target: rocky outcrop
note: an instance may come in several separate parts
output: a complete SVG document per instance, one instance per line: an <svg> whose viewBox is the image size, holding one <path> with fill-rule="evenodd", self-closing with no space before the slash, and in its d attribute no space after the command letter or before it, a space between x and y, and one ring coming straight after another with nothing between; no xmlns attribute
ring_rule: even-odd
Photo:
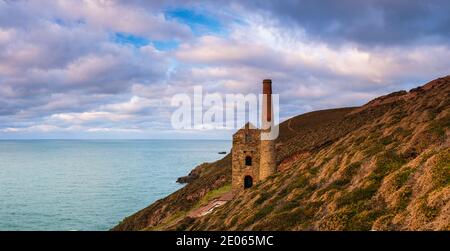
<svg viewBox="0 0 450 251"><path fill-rule="evenodd" d="M179 177L177 180L177 182L181 184L190 183L199 177L200 169L202 165L201 165L196 168L195 168L186 176Z"/></svg>

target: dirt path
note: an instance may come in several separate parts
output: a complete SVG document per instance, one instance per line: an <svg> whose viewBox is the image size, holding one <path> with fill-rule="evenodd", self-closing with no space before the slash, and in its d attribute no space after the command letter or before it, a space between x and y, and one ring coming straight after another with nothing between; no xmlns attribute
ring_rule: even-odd
<svg viewBox="0 0 450 251"><path fill-rule="evenodd" d="M218 198L214 199L208 203L208 204L197 209L189 213L188 217L197 218L206 215L214 211L214 209L223 205L229 201L233 199L233 193L231 192L227 192Z"/></svg>

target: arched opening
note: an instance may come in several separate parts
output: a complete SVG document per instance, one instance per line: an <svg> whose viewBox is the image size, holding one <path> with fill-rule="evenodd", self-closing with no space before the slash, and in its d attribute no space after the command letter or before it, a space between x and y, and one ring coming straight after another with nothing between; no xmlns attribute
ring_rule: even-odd
<svg viewBox="0 0 450 251"><path fill-rule="evenodd" d="M253 180L251 176L245 176L244 181L244 189L246 189L252 187L253 184Z"/></svg>
<svg viewBox="0 0 450 251"><path fill-rule="evenodd" d="M250 156L246 156L245 161L245 165L247 166L251 166L252 164L252 157Z"/></svg>

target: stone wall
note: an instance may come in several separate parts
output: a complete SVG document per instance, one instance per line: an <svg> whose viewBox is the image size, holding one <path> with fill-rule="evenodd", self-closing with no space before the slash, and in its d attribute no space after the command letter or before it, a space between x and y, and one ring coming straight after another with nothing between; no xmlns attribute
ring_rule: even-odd
<svg viewBox="0 0 450 251"><path fill-rule="evenodd" d="M260 172L259 176L260 180L264 180L265 179L276 172L276 168L275 149L275 144L273 140L261 140L260 153L261 153L260 160Z"/></svg>
<svg viewBox="0 0 450 251"><path fill-rule="evenodd" d="M254 127L248 124L233 135L232 160L232 188L234 192L244 188L244 178L247 176L251 176L253 180L253 184L265 179L276 172L275 145L274 140L261 140L261 130L271 130L274 124L273 120L272 93L272 83L270 79L265 79L263 82L263 95L264 93L262 108L262 129L249 129ZM252 158L251 166L247 166L244 159L248 156Z"/></svg>
<svg viewBox="0 0 450 251"><path fill-rule="evenodd" d="M232 187L233 191L239 190L244 188L244 177L248 175L252 177L254 185L256 183L260 180L259 176L260 158L260 131L257 129L250 129L247 127L240 130L233 135L232 158ZM247 156L252 157L251 166L246 166L245 159Z"/></svg>

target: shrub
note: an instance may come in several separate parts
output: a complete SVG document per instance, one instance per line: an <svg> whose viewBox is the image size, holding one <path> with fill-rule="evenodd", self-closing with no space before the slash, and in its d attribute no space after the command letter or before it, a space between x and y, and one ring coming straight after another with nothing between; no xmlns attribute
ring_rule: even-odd
<svg viewBox="0 0 450 251"><path fill-rule="evenodd" d="M398 169L406 163L406 161L402 158L398 156L393 152L389 151L384 154L378 158L376 165L376 168L370 176L370 180L371 179L378 183L381 182L384 177L389 173L394 170Z"/></svg>
<svg viewBox="0 0 450 251"><path fill-rule="evenodd" d="M371 230L373 223L376 219L384 214L384 210L368 210L360 213L354 214L350 214L350 220L347 221L344 230L357 231L367 231Z"/></svg>
<svg viewBox="0 0 450 251"><path fill-rule="evenodd" d="M433 219L437 216L438 212L438 209L434 207L430 207L426 204L426 200L424 199L423 198L419 206L420 213L421 212L424 216L427 222L434 220Z"/></svg>
<svg viewBox="0 0 450 251"><path fill-rule="evenodd" d="M253 222L259 221L260 220L268 214L273 211L274 207L274 205L272 204L270 205L268 205L263 208L256 213L253 218Z"/></svg>
<svg viewBox="0 0 450 251"><path fill-rule="evenodd" d="M398 189L402 187L408 180L411 174L413 173L414 169L410 169L403 171L397 174L394 178L394 183L395 189Z"/></svg>
<svg viewBox="0 0 450 251"><path fill-rule="evenodd" d="M276 211L283 212L289 211L300 206L300 203L297 201L288 201L290 202L286 202L279 210Z"/></svg>
<svg viewBox="0 0 450 251"><path fill-rule="evenodd" d="M313 175L315 175L319 172L320 168L321 167L312 167L308 169L308 172Z"/></svg>
<svg viewBox="0 0 450 251"><path fill-rule="evenodd" d="M384 150L384 146L382 144L376 143L373 142L373 143L368 146L364 151L365 155L370 156L376 155Z"/></svg>
<svg viewBox="0 0 450 251"><path fill-rule="evenodd" d="M345 178L349 178L353 176L359 170L361 166L361 162L355 162L346 167L344 171L343 170L343 175Z"/></svg>
<svg viewBox="0 0 450 251"><path fill-rule="evenodd" d="M329 185L326 190L336 189L340 189L348 185L351 181L350 179L346 178L343 178L336 180Z"/></svg>
<svg viewBox="0 0 450 251"><path fill-rule="evenodd" d="M411 131L409 130L407 130L402 127L398 127L398 129L397 127L393 133L395 135L401 136L401 137L405 138L409 136L410 134L411 136Z"/></svg>
<svg viewBox="0 0 450 251"><path fill-rule="evenodd" d="M239 217L237 216L235 216L235 218L234 216L230 222L230 226L232 226L236 225L237 222Z"/></svg>
<svg viewBox="0 0 450 251"><path fill-rule="evenodd" d="M389 136L384 137L380 139L380 142L382 145L386 145L385 146L390 144L394 141L393 137L389 135Z"/></svg>
<svg viewBox="0 0 450 251"><path fill-rule="evenodd" d="M288 190L292 190L296 188L302 188L306 187L309 183L308 184L308 179L304 176L303 175L293 181L288 187Z"/></svg>
<svg viewBox="0 0 450 251"><path fill-rule="evenodd" d="M438 120L434 120L430 123L429 128L430 131L442 139L445 139L446 135L445 134L445 128L449 128L450 126L450 116L448 115Z"/></svg>
<svg viewBox="0 0 450 251"><path fill-rule="evenodd" d="M406 209L411 199L412 191L410 187L409 187L400 193L400 199L396 209L399 211L402 211Z"/></svg>
<svg viewBox="0 0 450 251"><path fill-rule="evenodd" d="M255 201L255 205L259 205L266 201L270 196L270 193L266 191L264 191L260 193L259 198Z"/></svg>
<svg viewBox="0 0 450 251"><path fill-rule="evenodd" d="M437 155L436 158L437 158L436 163L432 168L435 185L436 188L444 187L450 185L450 149L447 149Z"/></svg>
<svg viewBox="0 0 450 251"><path fill-rule="evenodd" d="M351 181L351 179L356 173L360 167L361 166L361 162L356 162L347 166L343 171L342 176L341 178L336 180L329 185L326 189L327 190L336 189L340 189L348 185Z"/></svg>
<svg viewBox="0 0 450 251"><path fill-rule="evenodd" d="M360 201L364 201L372 198L377 191L378 189L378 185L376 184L372 184L364 188L358 188L344 195L337 199L336 203L337 203L338 207L341 207L349 204L356 203Z"/></svg>

